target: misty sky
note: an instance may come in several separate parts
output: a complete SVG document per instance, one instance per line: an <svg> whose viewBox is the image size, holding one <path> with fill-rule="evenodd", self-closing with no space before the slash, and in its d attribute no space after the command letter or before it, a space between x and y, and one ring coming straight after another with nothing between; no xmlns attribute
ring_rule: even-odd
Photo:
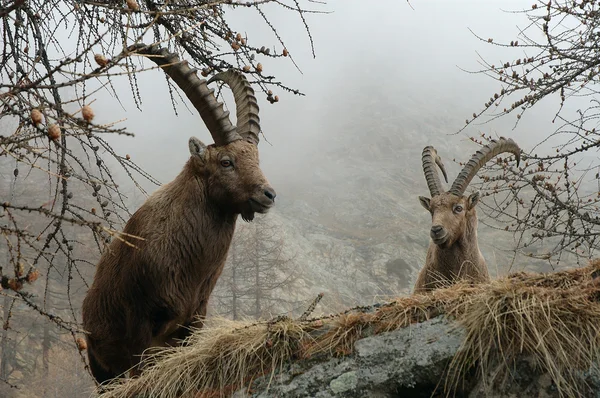
<svg viewBox="0 0 600 398"><path fill-rule="evenodd" d="M265 171L272 179L287 179L301 170L306 154L322 151L323 147L315 146L315 137L327 137L324 121L352 114L353 109L344 107L344 95L356 95L366 98L379 95L380 90L388 90L386 97L399 100L413 99L423 103L422 114L458 113L458 122L478 111L499 86L484 75L469 74L459 68L477 71L479 55L496 63L524 55L521 50L499 48L478 40L469 29L485 38L492 37L497 42L508 42L518 38L518 30L529 23L523 14L505 12L520 9L528 4L518 1L412 1L410 6L406 1L396 0L361 1L355 0L331 0L324 7L315 3L316 9L331 13L306 15L315 45L316 59L312 59L308 36L297 14L273 6L264 8L301 69L301 74L286 58L261 60L267 74L274 74L289 86L300 89L307 96L298 96L276 91L281 100L275 105L268 104L263 93L258 94L263 131L271 144L261 143L261 157ZM129 153L136 162L164 183L174 177L188 157L187 138L193 134L209 143L211 139L196 111L191 112L180 102L178 107L179 117L174 114L163 77L155 70L140 75L140 91L143 98L143 113L137 110L127 94L129 86L123 84L122 107L108 95L101 96L95 105L98 122L108 122L127 117L126 124L137 138L115 139L120 153ZM466 142L466 137L479 131L515 138L523 148L531 147L550 127L548 113L557 110L553 105L542 103L524 119L516 130L512 130L516 118L512 115L497 122L470 128L458 135L450 135L462 127L460 123L448 126L447 143L465 142L470 151L477 147ZM269 45L277 42L253 9L238 9L227 12L233 29L245 29L249 42ZM419 167L420 153L415 153L415 167ZM353 86L361 87L361 91L351 90ZM444 142L431 142L439 147ZM399 105L398 114L403 114Z"/></svg>

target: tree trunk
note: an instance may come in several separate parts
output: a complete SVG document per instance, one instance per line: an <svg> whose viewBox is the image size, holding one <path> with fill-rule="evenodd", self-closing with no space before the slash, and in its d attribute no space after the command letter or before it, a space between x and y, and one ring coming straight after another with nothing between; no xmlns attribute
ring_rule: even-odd
<svg viewBox="0 0 600 398"><path fill-rule="evenodd" d="M236 275L237 263L235 254L236 250L235 249L231 251L232 255L232 259L231 263L232 267L232 283L231 287L232 293L232 316L233 320L238 320L238 295L237 297L238 289Z"/></svg>
<svg viewBox="0 0 600 398"><path fill-rule="evenodd" d="M8 295L5 295L4 300L4 310L2 326L3 326L1 342L0 343L1 354L0 361L0 379L5 381L8 379L9 371L9 362L13 356L9 354L8 340L8 325L10 314L10 310L12 306L11 301ZM10 200L14 201L14 191L17 178L15 174L15 178L10 187ZM10 257L8 252L6 252L7 258L6 264L10 264ZM0 274L2 270L0 266Z"/></svg>
<svg viewBox="0 0 600 398"><path fill-rule="evenodd" d="M259 242L255 232L254 236L256 249L254 258L255 278L255 318L258 319L261 314L261 305L260 301L261 297L260 278L260 263L258 253L260 253Z"/></svg>
<svg viewBox="0 0 600 398"><path fill-rule="evenodd" d="M261 290L260 287L260 281L259 262L257 258L256 258L254 262L255 262L255 311L255 318L259 319L261 311L260 294Z"/></svg>
<svg viewBox="0 0 600 398"><path fill-rule="evenodd" d="M50 323L45 321L44 326L44 331L42 345L42 354L43 374L44 378L47 378L49 373L49 353L51 345L50 336Z"/></svg>
<svg viewBox="0 0 600 398"><path fill-rule="evenodd" d="M0 344L1 351L0 366L0 379L6 381L8 377L9 373L9 363L11 356L9 352L8 337L8 322L10 311L11 304L10 299L8 295L4 296L4 302L3 304L4 308L3 321L2 323L3 327L2 336Z"/></svg>

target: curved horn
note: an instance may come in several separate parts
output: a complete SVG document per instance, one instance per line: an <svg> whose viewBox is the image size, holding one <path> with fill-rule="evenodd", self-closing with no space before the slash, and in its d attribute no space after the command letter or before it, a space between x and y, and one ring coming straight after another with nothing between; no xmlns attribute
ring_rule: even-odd
<svg viewBox="0 0 600 398"><path fill-rule="evenodd" d="M458 196L462 196L472 179L480 169L482 167L490 160L501 153L508 152L513 153L516 158L518 167L520 160L520 153L521 151L517 144L511 139L500 137L499 140L492 140L492 142L483 147L474 154L469 161L463 168L453 183L449 192Z"/></svg>
<svg viewBox="0 0 600 398"><path fill-rule="evenodd" d="M257 145L259 141L260 126L259 109L253 89L244 75L238 70L232 69L227 71L219 73L208 80L208 84L216 80L222 81L230 87L233 93L236 105L237 123L237 129L239 133L244 139L251 140Z"/></svg>
<svg viewBox="0 0 600 398"><path fill-rule="evenodd" d="M214 95L214 89L209 89L206 80L198 78L196 69L191 69L186 61L181 61L177 55L167 50L156 45L147 45L139 43L128 48L129 51L134 51L149 58L164 70L164 71L184 92L193 105L198 111L205 124L212 136L214 141L217 146L224 145L228 143L242 138L237 132L236 127L233 126L229 118L229 112L223 110L223 104L217 101Z"/></svg>
<svg viewBox="0 0 600 398"><path fill-rule="evenodd" d="M422 156L422 163L423 169L429 190L432 197L438 195L443 191L437 169L436 170L435 164L439 167L447 184L448 181L447 173L440 157L437 153L437 150L432 146L428 146L423 149Z"/></svg>

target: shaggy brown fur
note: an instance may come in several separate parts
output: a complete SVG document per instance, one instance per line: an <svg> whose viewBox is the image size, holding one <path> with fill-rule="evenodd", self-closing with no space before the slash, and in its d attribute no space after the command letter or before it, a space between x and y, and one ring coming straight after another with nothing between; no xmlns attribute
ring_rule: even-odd
<svg viewBox="0 0 600 398"><path fill-rule="evenodd" d="M255 212L264 213L272 206L276 195L259 168L258 148L260 128L259 109L252 87L242 73L234 69L216 74L210 81L201 80L187 62L160 46L138 43L125 50L132 54L144 55L161 67L186 95L197 110L216 144L207 146L195 137L189 139L191 157L177 178L154 193L129 220L123 232L131 241L114 240L100 259L94 281L83 303L83 325L87 332L88 354L91 370L97 381L101 383L121 375L128 370L134 375L139 373L143 352L149 348L179 344L190 332L189 326L201 327L206 313L208 299L222 271L239 213L246 222L252 220ZM232 124L229 117L208 86L211 81L222 81L232 89L237 110L237 126Z"/></svg>
<svg viewBox="0 0 600 398"><path fill-rule="evenodd" d="M175 180L156 191L127 222L124 232L144 239L129 239L133 247L115 238L103 255L98 265L94 281L83 303L83 322L87 332L88 351L92 372L100 383L120 375L139 363L141 354L147 348L174 344L188 335L190 326L201 326L209 297L223 268L236 223L237 213L249 221L256 212L264 213L272 206L275 193L260 170L257 146L244 140L238 140L221 147L205 145L193 137L190 141L191 157Z"/></svg>
<svg viewBox="0 0 600 398"><path fill-rule="evenodd" d="M461 279L477 282L489 282L489 275L485 260L479 249L477 235L477 216L475 207L479 199L478 191L466 197L464 192L475 175L486 163L501 153L509 152L515 155L518 165L520 157L520 149L513 140L501 137L498 141L493 140L474 154L465 165L447 192L443 191L436 166L441 170L447 183L447 176L444 165L435 148L428 146L424 148L422 155L423 170L432 198L418 197L422 206L429 211L432 217L432 225L430 231L431 240L423 269L419 273L414 289L414 293L421 293L449 285Z"/></svg>
<svg viewBox="0 0 600 398"><path fill-rule="evenodd" d="M419 273L415 286L415 293L421 293L447 285L458 279L469 279L475 282L481 282L490 281L487 266L478 246L476 205L478 198L478 193L473 194L468 197L461 197L448 193L443 193L430 199L422 198L421 203L432 214L432 230L437 231L436 226L444 226L438 234L431 232L432 239L427 254L425 265Z"/></svg>

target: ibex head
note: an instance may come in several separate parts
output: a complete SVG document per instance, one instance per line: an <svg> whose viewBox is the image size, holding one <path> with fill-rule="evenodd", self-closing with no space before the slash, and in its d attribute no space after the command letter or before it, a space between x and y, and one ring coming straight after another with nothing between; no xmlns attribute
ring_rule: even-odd
<svg viewBox="0 0 600 398"><path fill-rule="evenodd" d="M520 149L513 140L502 138L494 141L478 150L465 165L448 192L444 192L441 186L441 182L435 165L439 166L444 176L446 182L448 182L446 171L441 159L436 150L431 146L425 147L422 154L422 161L423 169L429 190L431 195L431 199L423 196L418 197L422 206L432 214L432 226L429 234L435 244L443 248L452 246L455 242L463 236L467 228L469 220L476 222L476 214L475 207L479 199L479 192L472 193L468 196L464 196L464 192L473 178L482 166L501 153L508 152L515 154L518 166L520 159Z"/></svg>
<svg viewBox="0 0 600 398"><path fill-rule="evenodd" d="M189 147L191 155L190 163L197 177L206 179L207 194L214 204L226 210L241 215L244 220L251 221L254 217L254 213L266 213L273 205L276 194L259 167L258 145L260 128L259 110L253 89L241 72L235 70L219 73L208 81L198 78L196 70L189 67L186 61L180 61L177 55L155 46L140 45L130 47L130 51L135 51L148 57L163 69L168 76L181 88L200 114L214 140L214 144L206 145L194 136L189 139ZM214 95L214 89L209 89L207 84L215 80L220 80L227 84L233 91L237 115L237 127L231 123L228 112L223 110L223 104L218 102Z"/></svg>

